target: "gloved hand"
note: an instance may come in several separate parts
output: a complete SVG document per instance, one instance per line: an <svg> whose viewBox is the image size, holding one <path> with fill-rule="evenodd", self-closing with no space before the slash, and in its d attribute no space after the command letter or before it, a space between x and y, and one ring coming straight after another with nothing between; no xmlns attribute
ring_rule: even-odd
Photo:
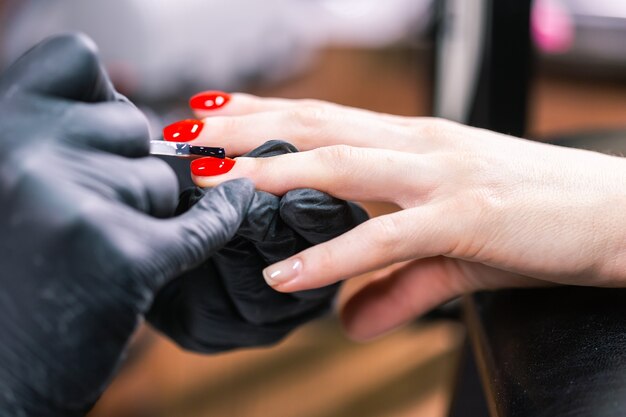
<svg viewBox="0 0 626 417"><path fill-rule="evenodd" d="M16 62L0 81L0 333L0 416L83 416L106 386L120 360L128 340L144 312L150 307L155 292L172 277L198 265L232 238L241 223L255 193L251 182L235 181L212 190L182 217L157 219L173 214L178 196L176 177L166 163L147 157L149 146L147 124L140 112L114 91L96 56L92 43L80 35L66 35L45 41Z"/></svg>
<svg viewBox="0 0 626 417"><path fill-rule="evenodd" d="M238 347L264 345L276 342L298 325L327 311L338 286L288 294L276 292L264 282L261 271L268 265L290 256L312 245L326 241L347 231L367 219L367 215L360 207L312 189L291 190L281 198L265 192L256 192L247 216L234 239L201 267L172 281L159 292L147 317L151 323L183 347L199 352L214 352ZM293 145L279 141L269 141L245 156L265 157L297 151ZM204 190L192 189L182 195L179 210L184 211L202 197Z"/></svg>

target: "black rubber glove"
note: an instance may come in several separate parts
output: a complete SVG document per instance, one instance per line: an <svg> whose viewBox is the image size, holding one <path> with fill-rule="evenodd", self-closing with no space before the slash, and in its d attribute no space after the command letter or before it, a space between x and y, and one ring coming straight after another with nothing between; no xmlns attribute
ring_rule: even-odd
<svg viewBox="0 0 626 417"><path fill-rule="evenodd" d="M178 218L156 219L173 214L178 197L178 185L174 174L164 162L147 157L149 146L147 124L142 114L114 91L97 58L91 41L79 35L66 35L43 42L15 63L0 82L0 334L0 416L82 416L95 402L114 372L130 336L145 311L151 306L155 292L172 277L200 264L235 235L254 196L253 184L244 180L230 182L211 191L189 211Z"/></svg>
<svg viewBox="0 0 626 417"><path fill-rule="evenodd" d="M185 348L202 352L215 352L239 347L264 345L276 342L298 325L327 311L338 287L334 286L291 294L277 292L266 284L261 271L268 265L288 257L312 245L326 241L347 231L367 219L366 213L357 205L339 200L321 192L309 189L288 191L282 198L263 192L257 192L246 218L233 240L200 268L170 282L157 296L155 303L147 317L152 324ZM279 141L270 141L245 156L264 157L297 151L293 145ZM194 204L204 193L199 189L192 189L182 195L179 210L183 211Z"/></svg>

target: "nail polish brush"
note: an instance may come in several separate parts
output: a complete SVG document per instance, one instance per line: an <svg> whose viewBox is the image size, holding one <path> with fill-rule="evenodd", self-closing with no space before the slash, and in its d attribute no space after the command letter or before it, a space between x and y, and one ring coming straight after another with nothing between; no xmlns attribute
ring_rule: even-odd
<svg viewBox="0 0 626 417"><path fill-rule="evenodd" d="M224 148L218 147L199 146L181 142L172 142L160 140L150 140L150 155L156 155L173 156L181 158L193 159L201 157L205 157L209 156L223 159L225 156L225 152Z"/></svg>

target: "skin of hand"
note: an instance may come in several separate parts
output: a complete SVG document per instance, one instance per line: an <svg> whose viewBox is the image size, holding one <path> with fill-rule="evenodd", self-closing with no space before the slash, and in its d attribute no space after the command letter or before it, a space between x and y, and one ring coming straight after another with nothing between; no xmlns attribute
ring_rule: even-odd
<svg viewBox="0 0 626 417"><path fill-rule="evenodd" d="M162 161L149 157L149 133L144 115L115 91L100 65L93 43L82 35L63 35L44 41L21 57L0 80L0 325L0 415L23 416L83 416L101 394L119 364L132 333L152 303L155 293L171 279L203 262L232 238L244 219L255 193L252 182L239 179L212 190L184 215L172 217L178 198L178 185L174 172Z"/></svg>
<svg viewBox="0 0 626 417"><path fill-rule="evenodd" d="M288 293L276 292L264 282L262 274L264 268L316 244L330 240L367 220L367 215L359 206L311 189L290 190L281 197L260 191L256 192L245 219L232 240L199 268L169 282L158 294L147 318L150 323L186 349L202 352L214 352L241 347L265 345L277 342L297 326L330 310L339 285L332 285L318 289ZM273 140L266 143L245 155L251 158L261 158L296 152L296 148L286 142ZM184 213L204 196L204 190L191 189L182 194L178 210Z"/></svg>
<svg viewBox="0 0 626 417"><path fill-rule="evenodd" d="M291 189L309 186L340 198L364 201L387 201L397 204L403 210L369 220L351 231L267 268L264 272L267 282L278 291L289 292L319 287L394 264L392 272L371 282L347 301L341 312L347 332L356 339L368 339L398 326L453 297L475 290L559 284L598 286L622 286L626 285L626 159L583 150L569 149L524 140L439 119L405 117L382 114L311 100L264 99L244 94L233 94L230 103L217 111L198 113L206 125L196 143L212 143L218 138L229 138L222 145L240 155L269 137L285 137L305 152L264 159L237 158L233 169L224 175L193 178L199 186L213 186L232 178L251 177L258 189L280 195Z"/></svg>

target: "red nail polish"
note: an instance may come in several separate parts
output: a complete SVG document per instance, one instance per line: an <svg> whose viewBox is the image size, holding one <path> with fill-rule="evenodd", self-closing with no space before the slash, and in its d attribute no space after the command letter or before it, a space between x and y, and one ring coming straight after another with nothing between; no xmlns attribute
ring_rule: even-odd
<svg viewBox="0 0 626 417"><path fill-rule="evenodd" d="M187 119L170 124L163 129L163 137L165 141L186 142L196 139L200 133L204 125L203 121L192 119Z"/></svg>
<svg viewBox="0 0 626 417"><path fill-rule="evenodd" d="M223 92L219 91L206 91L195 95L191 98L189 103L191 108L197 110L214 110L222 107L230 101L231 97L228 93Z"/></svg>
<svg viewBox="0 0 626 417"><path fill-rule="evenodd" d="M191 170L194 176L214 176L224 174L230 171L234 165L236 161L230 158L225 158L205 157L191 161Z"/></svg>

